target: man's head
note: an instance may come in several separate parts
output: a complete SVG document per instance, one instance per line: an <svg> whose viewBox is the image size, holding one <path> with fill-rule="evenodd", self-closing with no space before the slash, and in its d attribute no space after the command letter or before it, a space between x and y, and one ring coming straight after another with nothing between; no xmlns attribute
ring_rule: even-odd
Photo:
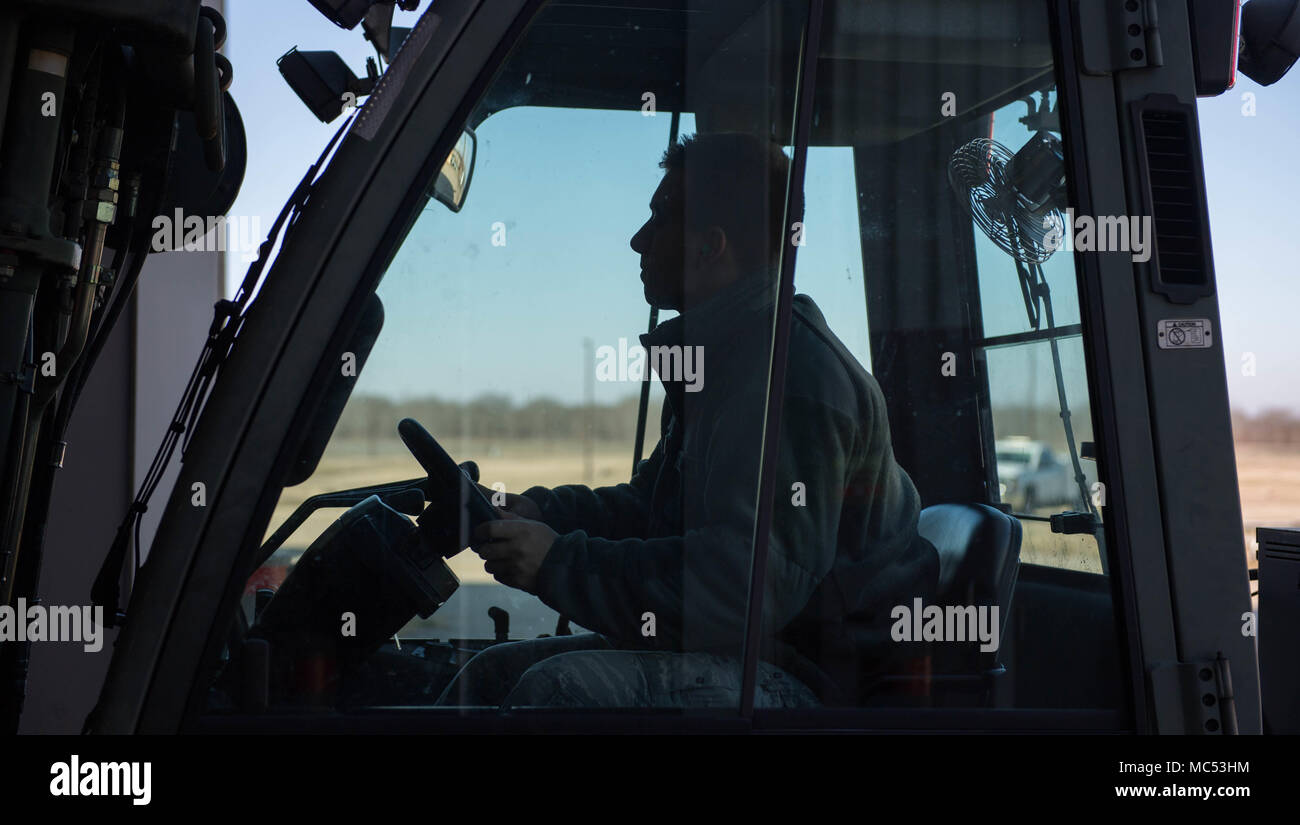
<svg viewBox="0 0 1300 825"><path fill-rule="evenodd" d="M660 165L666 172L650 203L651 217L631 239L631 246L641 257L642 276L647 301L660 308L677 310L699 303L743 277L768 275L779 257L789 161L777 144L743 133L711 133L684 137L666 151Z"/></svg>

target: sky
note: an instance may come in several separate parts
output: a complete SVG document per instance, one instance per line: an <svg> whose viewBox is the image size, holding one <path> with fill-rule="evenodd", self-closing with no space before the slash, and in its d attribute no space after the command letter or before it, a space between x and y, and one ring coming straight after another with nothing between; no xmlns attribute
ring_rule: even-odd
<svg viewBox="0 0 1300 825"><path fill-rule="evenodd" d="M1294 209L1300 187L1300 69L1294 69L1274 86L1262 87L1239 73L1235 88L1219 97L1200 99L1198 109L1229 393L1235 407L1252 411L1274 408L1300 412L1300 362L1296 340L1297 323L1289 308L1300 304L1300 222ZM1248 115L1250 96L1254 97L1254 115ZM1254 376L1247 368L1253 354Z"/></svg>
<svg viewBox="0 0 1300 825"><path fill-rule="evenodd" d="M478 159L467 205L457 216L434 202L420 216L379 289L386 306L385 332L361 377L358 391L408 397L431 394L464 400L495 388L521 401L541 394L576 401L585 390L589 349L634 341L648 321L635 256L627 241L647 216L647 203L661 173L655 166L667 142L669 117L643 117L638 111L564 113L524 108L495 114L479 131ZM1200 99L1199 112L1228 384L1233 407L1252 412L1281 407L1300 413L1300 381L1292 380L1297 360L1289 309L1300 295L1300 236L1290 194L1299 191L1300 75L1300 69L1266 89L1239 75L1236 88L1216 98ZM305 0L225 0L230 36L225 50L236 68L231 92L241 110L250 145L247 174L230 215L259 216L263 232L339 123L321 124L291 92L274 63L288 48L337 51L358 75L373 51L359 32L335 28ZM816 148L809 154L807 244L799 250L798 289L815 297L833 329L869 369L861 267L853 215L853 177L847 149ZM1024 312L1010 260L982 238L976 248L989 334L1022 329ZM989 359L992 375L1044 403L1055 395L1048 360L1006 354ZM1046 265L1060 325L1078 320L1069 261L1060 255ZM1015 147L1028 135L1010 116L995 121L995 137ZM612 402L636 390L627 384L596 384L595 400ZM575 191L557 191L555 169L567 169L583 182ZM1067 382L1082 386L1082 363L1065 347ZM227 288L233 292L247 263L228 254ZM431 348L444 357L412 360L412 347ZM419 13L398 12L396 24L412 26ZM998 266L1010 273L1000 282L982 275ZM497 224L504 225L505 246L493 245ZM557 285L539 298L538 280ZM431 304L440 307L436 321L427 314ZM590 276L571 277L576 265ZM546 140L562 131L566 141ZM688 116L681 132L694 130ZM1255 95L1251 112L1244 95Z"/></svg>

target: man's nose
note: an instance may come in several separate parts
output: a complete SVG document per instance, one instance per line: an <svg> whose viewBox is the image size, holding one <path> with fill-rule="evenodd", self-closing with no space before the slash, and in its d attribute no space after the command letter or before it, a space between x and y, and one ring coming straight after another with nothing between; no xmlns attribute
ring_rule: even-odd
<svg viewBox="0 0 1300 825"><path fill-rule="evenodd" d="M648 221L634 234L630 240L630 245L634 252L640 254L644 254L646 247L646 241Z"/></svg>

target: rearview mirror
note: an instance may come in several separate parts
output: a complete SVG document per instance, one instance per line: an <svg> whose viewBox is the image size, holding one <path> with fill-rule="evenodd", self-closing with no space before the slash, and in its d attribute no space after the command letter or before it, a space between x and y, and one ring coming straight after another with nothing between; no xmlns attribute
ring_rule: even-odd
<svg viewBox="0 0 1300 825"><path fill-rule="evenodd" d="M431 197L445 204L452 212L459 212L465 201L473 172L476 149L476 137L474 131L467 128L449 154L433 183Z"/></svg>

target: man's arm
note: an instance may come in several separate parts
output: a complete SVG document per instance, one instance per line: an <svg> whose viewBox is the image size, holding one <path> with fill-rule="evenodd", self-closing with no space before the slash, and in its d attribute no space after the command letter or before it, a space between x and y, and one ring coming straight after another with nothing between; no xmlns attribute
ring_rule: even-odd
<svg viewBox="0 0 1300 825"><path fill-rule="evenodd" d="M582 529L590 535L613 539L643 537L649 521L651 496L664 459L664 442L668 435L671 419L670 408L666 404L661 408L660 423L661 437L649 457L639 462L629 483L592 489L584 485L564 485L554 488L535 486L519 494L507 494L503 511L525 519L540 521L559 533ZM480 486L489 499L495 492Z"/></svg>
<svg viewBox="0 0 1300 825"><path fill-rule="evenodd" d="M587 535L610 539L642 536L649 521L649 506L654 483L663 461L663 443L662 438L649 457L641 461L629 482L607 487L592 488L582 485L564 485L553 488L535 486L523 492L522 496L532 501L540 511L534 517L561 534L582 529Z"/></svg>
<svg viewBox="0 0 1300 825"><path fill-rule="evenodd" d="M582 625L628 645L679 650L718 648L740 643L744 635L752 554L752 537L761 422L739 405L715 419L709 452L696 472L687 475L686 534L680 537L610 540L579 529L557 537L537 573L536 591L545 603ZM802 609L834 561L845 473L856 438L857 423L819 402L792 397L786 404L782 427L773 530L769 547L764 614L768 634L782 628ZM803 482L805 495L792 502L792 484ZM649 616L653 613L654 635L647 635Z"/></svg>

